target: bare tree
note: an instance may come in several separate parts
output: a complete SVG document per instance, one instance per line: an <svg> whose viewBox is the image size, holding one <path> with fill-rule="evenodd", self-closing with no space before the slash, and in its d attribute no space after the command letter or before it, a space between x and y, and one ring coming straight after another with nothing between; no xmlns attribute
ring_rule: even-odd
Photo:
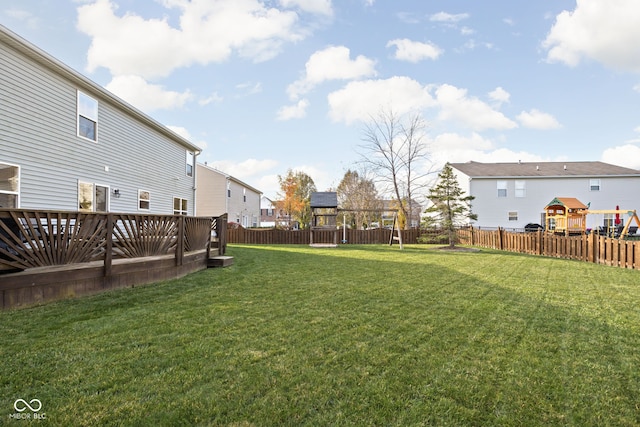
<svg viewBox="0 0 640 427"><path fill-rule="evenodd" d="M348 170L345 174L337 188L337 196L339 201L339 205L342 209L351 210L350 214L344 216L349 218L348 222L354 222L357 229L362 229L364 224L370 225L372 219L379 220L380 214L372 211L381 208L382 204L378 197L376 188L373 181L362 176L356 171Z"/></svg>
<svg viewBox="0 0 640 427"><path fill-rule="evenodd" d="M428 160L428 154L425 138L426 123L420 114L416 113L410 116L400 116L393 111L383 109L364 126L361 149L362 162L375 173L385 192L393 194L398 203L400 214L407 219L405 227L409 226L412 215L414 199L416 190L426 185L424 181L430 170L424 171Z"/></svg>

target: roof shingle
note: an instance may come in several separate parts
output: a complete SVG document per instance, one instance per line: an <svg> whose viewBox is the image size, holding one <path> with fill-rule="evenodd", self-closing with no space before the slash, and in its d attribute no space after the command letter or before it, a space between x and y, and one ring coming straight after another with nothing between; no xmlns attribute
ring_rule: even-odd
<svg viewBox="0 0 640 427"><path fill-rule="evenodd" d="M640 171L597 161L573 162L525 162L503 163L483 163L473 161L466 163L451 163L452 167L473 178L492 177L553 177L576 176L640 176Z"/></svg>

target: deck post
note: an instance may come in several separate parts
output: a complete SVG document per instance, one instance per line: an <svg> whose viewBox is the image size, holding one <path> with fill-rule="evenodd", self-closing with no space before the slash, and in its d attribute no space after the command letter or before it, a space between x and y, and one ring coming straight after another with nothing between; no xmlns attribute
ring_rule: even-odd
<svg viewBox="0 0 640 427"><path fill-rule="evenodd" d="M185 244L184 246L185 232L185 225L184 216L181 215L177 217L177 224L178 228L176 250L175 248L176 266L182 266L183 262L184 252Z"/></svg>
<svg viewBox="0 0 640 427"><path fill-rule="evenodd" d="M104 271L104 276L109 278L112 274L113 242L113 214L107 212L107 217L105 243Z"/></svg>

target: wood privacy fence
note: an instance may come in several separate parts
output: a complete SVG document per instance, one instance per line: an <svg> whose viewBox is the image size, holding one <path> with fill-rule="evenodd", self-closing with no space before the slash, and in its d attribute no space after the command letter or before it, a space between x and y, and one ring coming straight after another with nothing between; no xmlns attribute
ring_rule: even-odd
<svg viewBox="0 0 640 427"><path fill-rule="evenodd" d="M228 230L228 243L247 244L302 244L306 245L310 244L311 231L309 229L299 230L265 229L249 229L239 228ZM380 228L381 229L359 230L346 229L346 236L343 235L343 230L314 230L313 235L314 243L333 243L335 234L337 233L337 242L341 242L345 239L347 244L387 244L390 242L391 230ZM420 230L416 229L402 231L403 243L417 243L417 239L420 234Z"/></svg>
<svg viewBox="0 0 640 427"><path fill-rule="evenodd" d="M465 228L458 231L460 243L468 245L495 249L526 254L539 255L594 263L630 269L640 270L640 240L628 240L613 238L592 233L574 236L557 235L541 231L533 232L512 232L499 228L495 230L484 230L472 228Z"/></svg>
<svg viewBox="0 0 640 427"><path fill-rule="evenodd" d="M11 209L0 209L0 308L7 308L127 286L134 286L179 277L206 267L209 256L224 255L226 247L227 217L190 217L178 215L148 215L117 213L83 213L79 212Z"/></svg>

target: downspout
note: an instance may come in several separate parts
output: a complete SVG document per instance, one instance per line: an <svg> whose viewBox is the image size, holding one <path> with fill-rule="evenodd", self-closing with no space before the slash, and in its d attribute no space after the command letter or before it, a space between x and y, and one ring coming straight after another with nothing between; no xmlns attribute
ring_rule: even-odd
<svg viewBox="0 0 640 427"><path fill-rule="evenodd" d="M225 202L225 213L229 214L229 200L230 182L230 178L229 176L225 174L226 181L226 185L224 190Z"/></svg>
<svg viewBox="0 0 640 427"><path fill-rule="evenodd" d="M201 153L201 151L194 151L194 155L193 176L193 183L192 187L193 195L193 216L197 216L197 194L196 192L197 188L196 184L197 180L197 158Z"/></svg>

